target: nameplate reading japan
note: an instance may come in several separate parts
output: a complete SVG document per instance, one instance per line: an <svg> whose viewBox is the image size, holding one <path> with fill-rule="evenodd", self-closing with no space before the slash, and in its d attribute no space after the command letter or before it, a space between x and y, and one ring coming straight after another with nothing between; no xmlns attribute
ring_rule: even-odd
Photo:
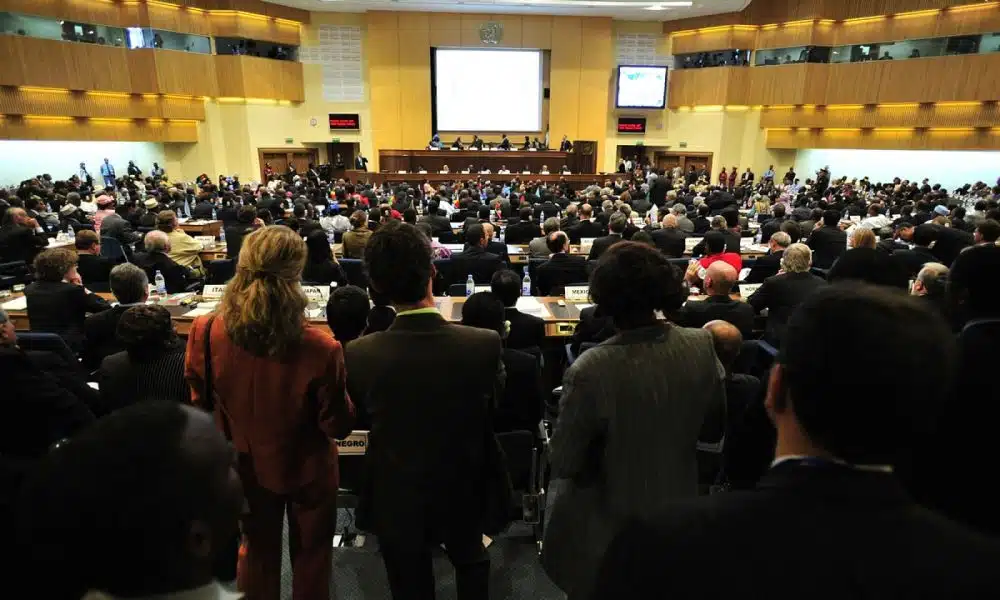
<svg viewBox="0 0 1000 600"><path fill-rule="evenodd" d="M302 286L302 289L307 298L311 302L324 303L329 299L330 293L330 288L327 286Z"/></svg>
<svg viewBox="0 0 1000 600"><path fill-rule="evenodd" d="M331 114L329 116L329 128L332 130L356 130L360 129L360 125L359 114Z"/></svg>

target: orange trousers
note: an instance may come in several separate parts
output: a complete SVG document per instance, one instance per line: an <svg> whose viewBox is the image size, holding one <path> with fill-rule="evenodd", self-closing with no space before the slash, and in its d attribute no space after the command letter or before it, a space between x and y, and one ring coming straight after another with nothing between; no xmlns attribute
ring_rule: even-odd
<svg viewBox="0 0 1000 600"><path fill-rule="evenodd" d="M332 569L332 543L336 525L336 494L323 482L316 482L292 494L277 494L258 485L245 476L243 483L250 513L244 520L244 541L241 545L237 573L238 586L248 600L278 600L281 595L281 566L283 518L287 509L289 552L293 578L292 600L325 600L330 598L329 587Z"/></svg>

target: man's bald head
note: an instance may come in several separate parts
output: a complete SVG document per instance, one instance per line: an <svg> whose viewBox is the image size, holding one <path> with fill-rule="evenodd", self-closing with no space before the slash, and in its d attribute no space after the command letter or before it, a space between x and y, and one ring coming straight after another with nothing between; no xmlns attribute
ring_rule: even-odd
<svg viewBox="0 0 1000 600"><path fill-rule="evenodd" d="M715 350L720 361L728 372L739 355L741 350L743 340L742 335L737 327L727 321L719 320L715 320L705 324L703 328L712 334Z"/></svg>
<svg viewBox="0 0 1000 600"><path fill-rule="evenodd" d="M713 263L707 268L705 276L705 286L710 295L728 295L738 280L738 274L733 266L720 260Z"/></svg>
<svg viewBox="0 0 1000 600"><path fill-rule="evenodd" d="M672 214L667 214L663 219L661 223L662 228L667 229L676 229L678 226L678 220L676 216Z"/></svg>

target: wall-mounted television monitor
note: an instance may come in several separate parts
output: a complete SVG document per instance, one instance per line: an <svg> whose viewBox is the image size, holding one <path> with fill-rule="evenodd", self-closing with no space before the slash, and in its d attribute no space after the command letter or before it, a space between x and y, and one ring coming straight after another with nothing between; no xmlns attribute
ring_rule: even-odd
<svg viewBox="0 0 1000 600"><path fill-rule="evenodd" d="M616 97L616 107L628 109L661 109L665 107L667 79L667 67L661 66L619 65L618 69Z"/></svg>

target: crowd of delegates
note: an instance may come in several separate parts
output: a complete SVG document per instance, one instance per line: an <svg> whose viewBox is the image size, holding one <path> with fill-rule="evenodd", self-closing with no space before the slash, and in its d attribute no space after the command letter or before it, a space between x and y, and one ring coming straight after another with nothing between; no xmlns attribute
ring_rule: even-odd
<svg viewBox="0 0 1000 600"><path fill-rule="evenodd" d="M294 597L329 598L339 473L336 440L359 428L371 431L357 525L376 536L394 599L434 597L433 548L444 545L462 599L487 599L491 564L481 536L501 532L510 520L511 485L495 432L535 428L542 416L541 369L545 322L516 308L524 280L507 266L507 244L524 244L538 260L535 292L558 295L566 285L588 282L592 305L580 313L548 450L553 479L542 566L571 598L660 595L663 590L792 595L852 595L985 597L999 591L991 566L1000 555L1000 523L988 497L969 486L996 462L989 431L995 417L1000 258L997 189L979 183L950 192L926 183L832 180L826 169L800 187L793 171L714 186L702 175L630 166L627 171L578 191L561 182L459 180L440 186L374 186L288 174L257 187L203 177L190 186L125 177L104 190L42 176L1 195L0 261L30 264L32 281L25 290L31 332L58 334L66 352L20 340L9 316L0 310L0 373L13 401L0 435L4 528L28 539L22 559L58 571L50 597L80 597L89 590L117 597L146 597L198 589L212 598L220 564L237 561L237 517L243 518L240 583L251 599L279 597L283 515L287 514ZM166 308L149 303L149 283L159 271L169 292L195 288L204 276L199 245L178 226L185 215L222 219L235 270L215 311L194 320L183 343ZM441 276L434 260L443 258L490 290L467 297L459 326L439 314L434 298ZM766 312L761 347L777 347L776 365L765 378L755 377L743 349ZM330 334L306 318L302 283L336 284L325 307ZM368 286L352 286L329 246L341 239L345 257L362 259ZM756 233L769 252L743 274L742 239ZM722 564L738 576L712 587L694 578ZM46 247L51 236L73 228L76 250ZM730 296L740 280L762 284L745 302ZM679 268L690 235L702 237L687 268ZM773 554L788 546L807 550L775 563ZM735 489L703 498L707 472L717 490ZM107 244L121 245L120 263L105 257ZM568 250L585 239L591 246L586 258ZM693 286L705 293L703 301L686 301ZM442 244L460 239L464 250L452 253ZM723 466L705 469L707 453Z"/></svg>

